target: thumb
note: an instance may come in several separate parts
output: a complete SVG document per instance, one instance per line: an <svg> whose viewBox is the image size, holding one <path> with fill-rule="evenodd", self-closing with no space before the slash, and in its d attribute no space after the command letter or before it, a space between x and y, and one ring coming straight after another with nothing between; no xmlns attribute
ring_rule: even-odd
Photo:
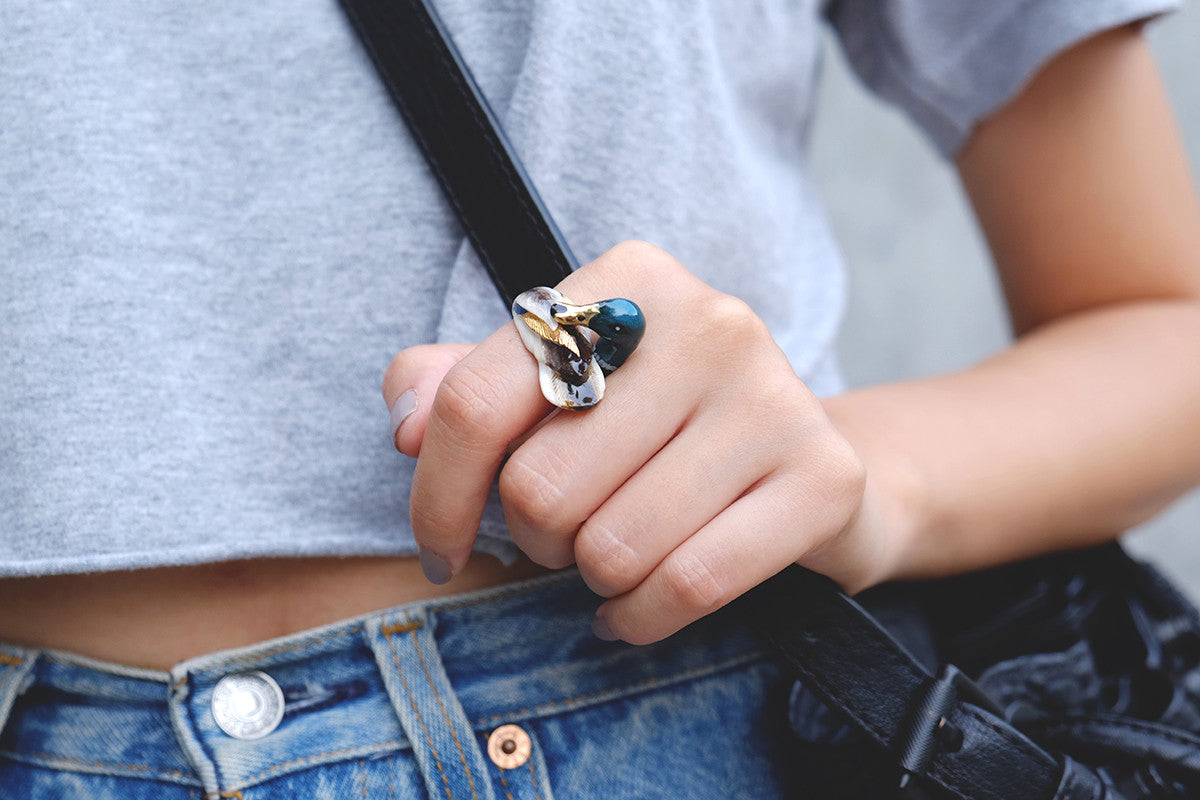
<svg viewBox="0 0 1200 800"><path fill-rule="evenodd" d="M477 345L466 343L439 343L414 346L401 351L390 364L383 379L382 392L392 416L393 442L398 451L415 458L419 453L434 396L446 373Z"/></svg>

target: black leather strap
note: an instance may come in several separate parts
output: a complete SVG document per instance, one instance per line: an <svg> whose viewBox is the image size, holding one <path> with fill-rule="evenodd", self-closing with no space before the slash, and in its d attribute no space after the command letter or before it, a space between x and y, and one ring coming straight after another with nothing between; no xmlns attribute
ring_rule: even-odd
<svg viewBox="0 0 1200 800"><path fill-rule="evenodd" d="M438 178L459 219L507 305L522 291L539 285L554 286L579 266L526 174L498 122L430 3L419 0L340 0L362 40L390 94Z"/></svg>
<svg viewBox="0 0 1200 800"><path fill-rule="evenodd" d="M1064 765L1000 718L973 686L952 667L937 679L829 579L792 565L737 601L742 612L783 655L802 682L885 750L896 754L899 767L928 780L958 797L980 800L1048 800L1058 795Z"/></svg>
<svg viewBox="0 0 1200 800"><path fill-rule="evenodd" d="M826 578L792 566L737 601L743 615L779 649L799 678L894 757L906 777L921 776L961 799L974 800L1098 800L1104 787L1087 771L1055 759L986 708L987 702L956 669L934 678L855 603ZM517 293L536 285L554 286L577 265L432 8L421 0L341 0L400 110L425 153L502 296L510 303Z"/></svg>

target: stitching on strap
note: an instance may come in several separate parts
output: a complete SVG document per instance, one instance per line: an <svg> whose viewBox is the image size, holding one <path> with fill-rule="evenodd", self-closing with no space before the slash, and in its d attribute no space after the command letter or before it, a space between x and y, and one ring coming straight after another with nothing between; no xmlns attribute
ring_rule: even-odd
<svg viewBox="0 0 1200 800"><path fill-rule="evenodd" d="M431 751L436 765L443 782L446 795L449 800L453 800L450 784L430 735L416 703L415 698L402 671L398 652L390 636L386 640L391 651L396 672L408 696L413 711L417 718L426 741Z"/></svg>
<svg viewBox="0 0 1200 800"><path fill-rule="evenodd" d="M504 770L499 770L498 772L499 776L502 786L505 790L505 796L507 800L514 800L513 796L510 790L509 790L507 782L504 775Z"/></svg>
<svg viewBox="0 0 1200 800"><path fill-rule="evenodd" d="M419 640L414 629L409 631L426 679L433 691L440 710L450 732L468 779L473 799L478 800L478 794L470 767L463 747L453 725L439 691L430 674Z"/></svg>
<svg viewBox="0 0 1200 800"><path fill-rule="evenodd" d="M420 620L404 623L382 626L381 631L385 637L389 637L394 634L401 633L406 633L414 631L422 627L423 623Z"/></svg>
<svg viewBox="0 0 1200 800"><path fill-rule="evenodd" d="M526 763L530 775L531 783L535 796L536 800L542 800L535 771L534 768L532 755Z"/></svg>

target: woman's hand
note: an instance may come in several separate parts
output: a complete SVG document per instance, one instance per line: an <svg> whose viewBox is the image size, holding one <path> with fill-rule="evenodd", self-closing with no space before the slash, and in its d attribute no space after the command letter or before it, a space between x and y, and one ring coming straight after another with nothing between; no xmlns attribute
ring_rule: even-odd
<svg viewBox="0 0 1200 800"><path fill-rule="evenodd" d="M403 351L388 370L383 391L390 406L404 392L414 390L417 406L396 431L397 448L418 458L410 505L414 532L431 577L447 580L468 558L491 483L499 470L500 493L512 539L533 561L553 569L576 563L587 585L609 600L599 609L597 634L641 644L658 640L722 606L794 561L824 572L853 590L878 580L884 551L857 521L864 502L865 473L860 460L795 373L761 321L743 302L706 286L663 251L644 243L625 243L570 276L557 288L576 303L621 296L637 301L648 320L645 338L626 364L609 377L605 400L591 411L555 413L539 390L536 364L509 324L478 345L430 345Z"/></svg>
<svg viewBox="0 0 1200 800"><path fill-rule="evenodd" d="M740 302L705 286L669 256L645 244L623 244L565 280L560 289L576 303L625 295L646 313L647 333L638 351L608 381L607 398L591 412L553 414L539 391L535 365L510 324L479 345L415 347L397 357L384 383L386 401L414 388L418 405L395 437L401 451L419 456L411 508L427 572L444 580L465 563L496 471L514 540L536 562L556 568L575 562L591 587L609 599L598 612L597 632L640 643L658 640L734 598L794 560L831 577L851 592L885 579L942 576L1108 539L1153 514L1200 480L1200 206L1153 62L1135 27L1097 36L1057 57L1014 100L980 125L958 158L959 169L994 251L1020 339L1012 347L971 368L940 376L861 389L818 402L797 378L759 320Z"/></svg>

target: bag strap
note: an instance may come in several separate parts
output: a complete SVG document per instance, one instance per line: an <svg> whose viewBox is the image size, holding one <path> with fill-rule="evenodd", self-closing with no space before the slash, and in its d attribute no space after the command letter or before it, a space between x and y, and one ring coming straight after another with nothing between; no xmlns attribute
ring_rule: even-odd
<svg viewBox="0 0 1200 800"><path fill-rule="evenodd" d="M779 650L799 679L897 760L901 773L901 788L918 775L965 800L1089 800L1108 796L1092 774L1070 761L1060 762L1007 723L978 688L953 666L934 677L856 603L828 579L794 565L742 597L735 605L749 622ZM578 265L429 0L340 0L392 97L439 180L463 226L506 303L530 286L555 286Z"/></svg>
<svg viewBox="0 0 1200 800"><path fill-rule="evenodd" d="M1080 776L1077 764L1072 770L1005 721L1003 712L965 675L949 664L935 678L854 600L843 593L832 580L793 564L736 601L748 622L781 653L799 680L862 733L893 756L900 769L900 789L918 775L962 799L986 800L1114 798ZM1066 794L1063 785L1069 775L1073 778Z"/></svg>
<svg viewBox="0 0 1200 800"><path fill-rule="evenodd" d="M491 109L432 6L419 0L384 0L373 2L355 0L341 3L373 61L391 97L404 118L508 308L519 293L538 285L554 286L579 266L525 171Z"/></svg>

